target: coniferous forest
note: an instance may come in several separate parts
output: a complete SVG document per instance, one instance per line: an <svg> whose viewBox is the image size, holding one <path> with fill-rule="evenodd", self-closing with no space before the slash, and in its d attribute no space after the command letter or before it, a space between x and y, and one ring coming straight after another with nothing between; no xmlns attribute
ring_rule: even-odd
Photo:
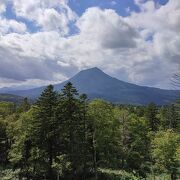
<svg viewBox="0 0 180 180"><path fill-rule="evenodd" d="M9 102L0 102L0 180L88 180L136 180L143 179L152 180L156 179L173 180L180 180L180 101L165 106L161 106L151 103L145 106L112 104L100 99L89 101L85 94L79 94L75 87L69 82L64 87L61 92L55 92L50 84L43 92L36 102L30 104L27 98L19 105Z"/></svg>

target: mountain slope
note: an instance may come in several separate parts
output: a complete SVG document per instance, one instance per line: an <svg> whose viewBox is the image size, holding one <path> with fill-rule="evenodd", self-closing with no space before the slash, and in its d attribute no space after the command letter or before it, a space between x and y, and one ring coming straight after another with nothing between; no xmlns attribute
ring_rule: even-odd
<svg viewBox="0 0 180 180"><path fill-rule="evenodd" d="M90 69L84 70L80 72L70 79L69 80L59 84L54 85L56 91L57 90L58 91L62 89L65 84L69 81L73 83L74 86L78 89L80 93L86 93L90 99L95 98L102 98L108 101L115 103L142 104L146 104L150 102L154 102L158 104L166 104L175 101L175 99L180 98L180 91L168 90L164 90L156 88L146 87L140 86L125 82L121 81L106 74L104 72L97 68L92 68ZM34 98L38 97L45 87L41 87L39 88L32 89L28 90L16 91L9 92L12 94L30 97L30 98Z"/></svg>
<svg viewBox="0 0 180 180"><path fill-rule="evenodd" d="M20 96L9 94L0 94L0 102L3 101L8 102L12 102L16 104L20 104L23 100L24 98Z"/></svg>

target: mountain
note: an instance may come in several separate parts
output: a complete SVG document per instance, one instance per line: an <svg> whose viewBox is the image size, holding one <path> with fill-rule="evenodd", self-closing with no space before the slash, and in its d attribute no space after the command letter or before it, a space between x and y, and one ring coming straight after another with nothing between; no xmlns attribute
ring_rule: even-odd
<svg viewBox="0 0 180 180"><path fill-rule="evenodd" d="M12 102L16 104L20 104L23 100L25 98L20 96L9 94L0 94L0 102L4 101L8 102Z"/></svg>
<svg viewBox="0 0 180 180"><path fill-rule="evenodd" d="M133 84L121 81L108 75L99 69L97 68L92 68L85 70L81 71L67 81L57 84L54 85L55 90L60 91L63 87L68 81L72 82L74 86L78 89L80 93L86 93L90 99L95 98L101 98L114 103L131 104L146 104L152 102L154 102L160 105L163 104L167 104L174 101L178 98L180 98L180 90L165 90L156 88L140 86ZM45 88L45 86L41 87L27 90L20 90L7 92L9 93L22 96L26 96L32 98L37 98L40 94Z"/></svg>

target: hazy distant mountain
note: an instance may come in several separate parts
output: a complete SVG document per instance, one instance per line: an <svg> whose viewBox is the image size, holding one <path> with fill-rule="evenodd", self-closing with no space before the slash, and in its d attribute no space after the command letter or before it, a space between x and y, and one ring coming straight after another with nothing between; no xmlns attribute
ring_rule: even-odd
<svg viewBox="0 0 180 180"><path fill-rule="evenodd" d="M62 89L65 84L69 81L73 83L74 86L78 89L80 93L86 93L90 99L95 98L102 98L108 101L115 103L140 104L146 104L150 102L154 102L158 104L166 104L174 101L178 98L180 98L180 90L164 90L156 88L140 86L133 84L121 81L106 74L104 72L97 68L93 68L85 70L84 70L80 72L73 77L69 79L69 80L59 84L54 85L56 91L57 90L58 91ZM32 98L37 98L43 90L46 87L39 87L41 88L37 88L26 90L20 90L8 92L9 93L22 96L26 96Z"/></svg>
<svg viewBox="0 0 180 180"><path fill-rule="evenodd" d="M25 98L20 96L9 94L0 94L0 102L3 101L8 102L12 102L16 104L20 104L23 100Z"/></svg>
<svg viewBox="0 0 180 180"><path fill-rule="evenodd" d="M0 93L4 93L12 91L25 90L32 89L33 88L37 88L34 86L26 86L20 85L22 86L16 86L6 87L0 88Z"/></svg>

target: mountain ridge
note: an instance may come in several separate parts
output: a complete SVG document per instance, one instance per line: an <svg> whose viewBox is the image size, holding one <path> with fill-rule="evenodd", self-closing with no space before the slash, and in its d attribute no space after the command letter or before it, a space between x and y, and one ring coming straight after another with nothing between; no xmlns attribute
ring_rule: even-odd
<svg viewBox="0 0 180 180"><path fill-rule="evenodd" d="M5 93L0 93L0 102L12 102L16 104L20 104L23 100L24 98L20 96L16 95L9 94Z"/></svg>
<svg viewBox="0 0 180 180"><path fill-rule="evenodd" d="M150 102L154 102L158 104L167 104L172 102L176 99L180 97L180 90L167 90L151 87L141 86L134 84L122 81L116 78L110 76L96 67L84 70L83 70L78 73L68 80L58 84L54 84L54 89L59 92L67 82L71 81L80 93L86 93L90 99L97 98L101 98L114 103L131 104L146 104ZM25 90L21 90L6 92L15 95L26 96L32 98L37 98L45 88L47 86L42 86L42 87Z"/></svg>

